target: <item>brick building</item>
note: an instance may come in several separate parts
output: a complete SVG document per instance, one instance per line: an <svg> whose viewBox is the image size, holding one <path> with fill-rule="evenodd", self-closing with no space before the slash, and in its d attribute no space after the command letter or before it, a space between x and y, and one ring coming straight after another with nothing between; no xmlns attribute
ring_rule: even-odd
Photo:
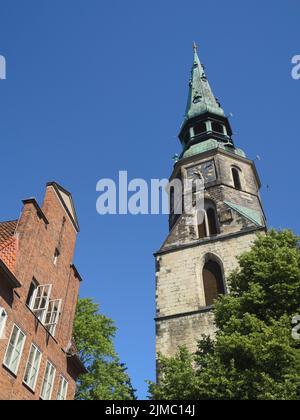
<svg viewBox="0 0 300 420"><path fill-rule="evenodd" d="M76 268L72 263L77 235L79 228L71 194L56 183L48 183L42 208L33 197L23 201L24 207L18 220L0 223L0 400L74 400L76 378L85 371L79 359L72 338L73 323L81 278Z"/></svg>

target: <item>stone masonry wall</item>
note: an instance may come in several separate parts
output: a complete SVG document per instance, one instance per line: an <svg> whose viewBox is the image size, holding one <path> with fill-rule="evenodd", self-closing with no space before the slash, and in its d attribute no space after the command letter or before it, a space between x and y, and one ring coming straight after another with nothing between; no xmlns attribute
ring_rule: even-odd
<svg viewBox="0 0 300 420"><path fill-rule="evenodd" d="M256 237L256 232L245 233L223 240L211 241L171 252L157 255L156 291L157 319L156 323L157 337L156 351L168 356L175 355L178 346L186 345L190 351L195 351L197 341L203 333L213 335L215 331L212 313L205 309L205 298L202 277L202 271L208 257L221 263L226 284L227 275L238 266L237 256L248 250ZM196 311L200 313L189 314Z"/></svg>

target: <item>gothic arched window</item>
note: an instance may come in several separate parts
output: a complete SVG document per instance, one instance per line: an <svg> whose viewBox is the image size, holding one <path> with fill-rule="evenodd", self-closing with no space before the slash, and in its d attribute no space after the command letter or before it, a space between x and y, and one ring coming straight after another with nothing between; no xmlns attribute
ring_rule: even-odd
<svg viewBox="0 0 300 420"><path fill-rule="evenodd" d="M240 170L238 168L234 167L232 169L232 175L234 186L236 189L241 190L242 188L240 174Z"/></svg>
<svg viewBox="0 0 300 420"><path fill-rule="evenodd" d="M205 297L206 306L211 306L218 297L220 295L225 293L222 271L220 266L216 261L209 260L205 265L203 269L203 282Z"/></svg>
<svg viewBox="0 0 300 420"><path fill-rule="evenodd" d="M197 225L198 227L198 238L200 239L204 238L208 236L207 229L207 220L206 212L199 212L198 215Z"/></svg>
<svg viewBox="0 0 300 420"><path fill-rule="evenodd" d="M197 217L198 234L198 238L201 239L218 234L218 226L216 213L213 202L207 201L205 203L205 210L203 211L199 211Z"/></svg>
<svg viewBox="0 0 300 420"><path fill-rule="evenodd" d="M215 235L218 233L217 228L217 223L216 219L215 210L211 207L207 210L206 215L207 213L207 219L209 230L210 237L211 235Z"/></svg>

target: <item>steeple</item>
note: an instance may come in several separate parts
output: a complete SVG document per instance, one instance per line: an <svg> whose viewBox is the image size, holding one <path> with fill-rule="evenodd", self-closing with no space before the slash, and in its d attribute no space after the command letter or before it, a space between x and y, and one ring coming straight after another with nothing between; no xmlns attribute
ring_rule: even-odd
<svg viewBox="0 0 300 420"><path fill-rule="evenodd" d="M215 97L209 84L207 77L205 73L204 67L201 63L198 55L196 43L194 41L193 47L194 53L193 68L192 66L191 78L189 86L189 92L187 106L185 116L185 120L191 119L207 112L209 112L221 116L226 116L218 101Z"/></svg>
<svg viewBox="0 0 300 420"><path fill-rule="evenodd" d="M182 189L171 188L170 199L169 233L156 255L156 353L172 358L181 346L185 346L193 355L197 350L197 340L204 334L214 339L216 332L216 325L212 308L213 303L220 295L230 292L229 278L233 270L239 267L239 256L250 249L258 233L265 233L266 223L259 192L260 182L254 162L246 157L243 151L235 147L232 137L231 122L214 96L197 53L197 48L194 43L194 57L187 109L179 137L183 149L181 155L174 157L175 164L170 179L170 183L181 181ZM178 211L178 203L182 204L182 212ZM158 365L158 380L162 377ZM184 206L189 201L193 206ZM199 179L203 188L199 188Z"/></svg>
<svg viewBox="0 0 300 420"><path fill-rule="evenodd" d="M219 102L214 95L211 88L205 73L204 67L199 58L196 44L193 43L194 57L189 88L188 100L183 123L179 135L183 150L178 160L201 153L206 150L210 150L220 147L232 153L237 154L244 155L244 152L235 148L232 138L232 131L230 123Z"/></svg>

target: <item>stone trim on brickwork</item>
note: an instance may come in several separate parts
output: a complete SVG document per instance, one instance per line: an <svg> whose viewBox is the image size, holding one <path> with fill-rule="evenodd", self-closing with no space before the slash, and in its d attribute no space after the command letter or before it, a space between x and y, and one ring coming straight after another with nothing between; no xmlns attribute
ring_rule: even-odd
<svg viewBox="0 0 300 420"><path fill-rule="evenodd" d="M198 310L189 312L182 313L171 315L160 317L155 318L154 320L157 322L173 319L179 318L192 316L194 315L201 314L206 312L210 312L213 310L213 306L207 306L209 307L204 307Z"/></svg>
<svg viewBox="0 0 300 420"><path fill-rule="evenodd" d="M76 212L75 207L73 203L73 199L71 193L64 188L62 186L55 182L48 182L46 187L52 187L57 195L59 199L59 200L69 217L73 225L77 232L81 231L80 230L80 229ZM61 192L68 196L69 200L70 200L70 204L72 208L72 214L71 212L67 206L61 194Z"/></svg>
<svg viewBox="0 0 300 420"><path fill-rule="evenodd" d="M180 250L185 249L196 247L202 244L212 243L224 240L224 241L230 239L242 236L251 233L255 232L264 231L268 230L264 227L255 227L253 228L249 228L242 231L231 233L230 234L218 235L214 237L202 239L194 242L192 243L173 246L170 247L165 249L162 249L153 254L154 256L155 257L163 255Z"/></svg>
<svg viewBox="0 0 300 420"><path fill-rule="evenodd" d="M34 198L30 198L22 201L24 205L28 204L32 204L35 208L37 212L38 217L43 220L46 225L49 225L49 222L43 211L40 207L36 199Z"/></svg>

